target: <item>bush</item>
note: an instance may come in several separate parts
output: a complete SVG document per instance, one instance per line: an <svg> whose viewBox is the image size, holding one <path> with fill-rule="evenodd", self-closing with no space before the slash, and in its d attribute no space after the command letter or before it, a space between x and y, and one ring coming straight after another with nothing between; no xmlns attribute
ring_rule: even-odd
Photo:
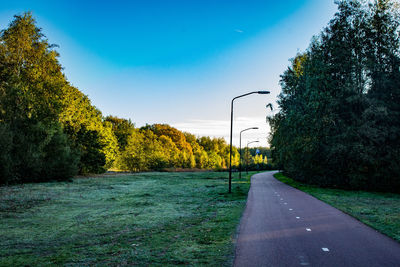
<svg viewBox="0 0 400 267"><path fill-rule="evenodd" d="M79 166L79 171L81 174L96 173L101 173L105 172L106 157L102 150L104 146L101 142L99 132L92 130L88 130L84 127L82 127L77 134L77 144L80 151L81 155Z"/></svg>
<svg viewBox="0 0 400 267"><path fill-rule="evenodd" d="M3 184L9 182L9 179L12 178L12 165L11 152L13 140L13 135L9 128L9 124L0 124L0 184Z"/></svg>
<svg viewBox="0 0 400 267"><path fill-rule="evenodd" d="M60 127L54 127L50 141L46 145L43 151L42 160L42 164L41 177L46 180L61 180L69 178L77 174L78 169L78 165L80 157L80 153L76 150L72 149L70 145L66 133L65 135Z"/></svg>
<svg viewBox="0 0 400 267"><path fill-rule="evenodd" d="M2 124L0 128L0 163L2 167L0 171L0 181L2 184L19 182L33 182L68 179L76 174L79 155L76 151L72 150L69 144L66 136L58 124L45 125L42 123L37 123L30 121L14 123L12 125Z"/></svg>
<svg viewBox="0 0 400 267"><path fill-rule="evenodd" d="M252 171L256 171L271 170L275 169L273 165L264 163L260 163L254 164L256 163L252 163L247 166L247 170ZM246 166L243 166L244 170L246 170Z"/></svg>

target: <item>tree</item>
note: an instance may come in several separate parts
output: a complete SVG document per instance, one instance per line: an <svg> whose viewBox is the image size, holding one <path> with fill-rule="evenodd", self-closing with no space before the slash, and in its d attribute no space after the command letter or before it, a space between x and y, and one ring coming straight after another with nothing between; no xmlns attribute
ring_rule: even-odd
<svg viewBox="0 0 400 267"><path fill-rule="evenodd" d="M100 157L105 157L104 167L103 165L100 169L97 164L104 161L100 158L93 167L87 166L90 169L101 172L111 167L116 159L119 152L118 141L116 136L113 131L113 127L112 123L106 120L103 120L101 111L91 104L90 99L76 88L69 85L64 88L65 96L63 100L64 102L62 111L59 115L59 119L73 143L84 155L87 151L90 155L97 149L96 155ZM93 145L82 139L76 137L82 133L82 131L92 131L96 132L96 138L91 138ZM81 172L85 168L80 168ZM94 163L96 161L89 161ZM86 165L88 162L82 164Z"/></svg>
<svg viewBox="0 0 400 267"><path fill-rule="evenodd" d="M369 27L366 32L366 48L367 60L366 67L370 89L367 94L369 106L365 111L363 115L364 122L360 130L360 134L364 141L364 145L368 148L366 156L366 163L362 171L369 173L370 179L369 184L379 184L382 189L389 191L397 190L400 191L400 165L397 159L400 155L400 54L399 27L400 21L399 10L394 1L382 0L377 0L374 4L370 4L370 11L368 19Z"/></svg>
<svg viewBox="0 0 400 267"><path fill-rule="evenodd" d="M203 147L197 142L197 139L195 135L188 133L184 133L184 135L188 143L192 146L193 156L191 159L191 164L190 164L192 168L195 167L200 169L206 167L208 159L207 153L205 152ZM192 158L194 159L194 165L193 162Z"/></svg>
<svg viewBox="0 0 400 267"><path fill-rule="evenodd" d="M134 125L131 121L130 119L126 119L120 118L113 116L110 115L105 118L105 121L111 123L113 132L115 135L117 139L118 143L118 145L121 151L125 151L124 150L127 144L127 140L129 136L134 130L135 129Z"/></svg>
<svg viewBox="0 0 400 267"><path fill-rule="evenodd" d="M61 71L61 66L57 60L58 54L48 42L39 28L35 26L35 21L29 12L21 16L16 16L7 29L1 31L0 36L0 107L1 143L4 149L0 151L0 158L5 168L0 179L3 183L14 182L39 181L69 178L76 173L79 154L72 148L69 141L63 132L62 127L58 122L59 115L63 107L64 88L67 84L66 80Z"/></svg>
<svg viewBox="0 0 400 267"><path fill-rule="evenodd" d="M67 83L61 71L61 66L58 61L58 53L53 49L56 45L50 45L40 29L35 26L35 21L30 13L26 13L21 16L16 16L7 29L1 31L0 56L0 120L6 122L29 119L35 121L51 122L58 119L58 115L62 109L63 88Z"/></svg>
<svg viewBox="0 0 400 267"><path fill-rule="evenodd" d="M393 11L391 1L380 0L368 5L354 1L338 1L338 11L320 35L314 38L306 52L298 55L292 60L291 65L281 77L282 92L279 97L280 112L269 119L272 131L270 141L274 160L289 174L297 180L327 186L375 190L399 190L400 183L398 177L399 165L395 159L399 154L400 145L398 141L399 123L399 43L398 35L399 23L398 17Z"/></svg>
<svg viewBox="0 0 400 267"><path fill-rule="evenodd" d="M180 131L166 124L155 124L153 125L148 125L142 128L142 130L150 130L158 137L162 136L166 136L170 138L175 144L179 151L176 163L174 167L185 168L189 168L193 166L193 162L192 160L193 156L193 152L192 147L187 141L184 134Z"/></svg>
<svg viewBox="0 0 400 267"><path fill-rule="evenodd" d="M122 151L123 162L126 167L126 169L128 169L132 171L141 171L145 169L144 149L143 142L143 137L139 131L135 129L129 136L127 140L127 144L123 153Z"/></svg>

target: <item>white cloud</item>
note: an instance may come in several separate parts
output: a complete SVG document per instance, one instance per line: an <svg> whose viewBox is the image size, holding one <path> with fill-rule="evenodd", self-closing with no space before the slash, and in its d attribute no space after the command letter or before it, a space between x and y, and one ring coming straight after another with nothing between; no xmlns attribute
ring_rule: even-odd
<svg viewBox="0 0 400 267"><path fill-rule="evenodd" d="M253 127L257 127L260 129L254 130L249 130L242 133L242 147L246 146L247 142L259 140L259 143L252 144L255 146L269 146L267 142L267 137L269 133L269 126L267 125L265 117L238 117L234 119L233 136L233 145L239 146L239 134L241 130ZM198 136L223 137L229 144L230 125L230 121L220 120L208 120L192 119L184 122L176 123L170 125L182 131L191 133Z"/></svg>

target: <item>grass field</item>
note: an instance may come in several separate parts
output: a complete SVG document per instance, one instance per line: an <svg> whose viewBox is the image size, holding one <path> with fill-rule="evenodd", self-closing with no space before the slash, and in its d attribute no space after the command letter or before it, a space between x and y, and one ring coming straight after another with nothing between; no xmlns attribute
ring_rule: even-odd
<svg viewBox="0 0 400 267"><path fill-rule="evenodd" d="M0 266L41 265L179 265L202 265L227 266L232 264L233 254L233 240L240 217L244 208L250 183L249 178L252 173L242 180L233 179L233 194L227 194L227 173L219 172L195 172L191 173L147 173L121 176L94 178L81 178L68 182L30 184L0 187Z"/></svg>
<svg viewBox="0 0 400 267"><path fill-rule="evenodd" d="M292 179L285 176L281 173L273 175L279 180L303 191L352 216L382 233L387 235L400 242L400 195L397 194L359 191L350 191L334 189L321 188L304 184L297 182Z"/></svg>

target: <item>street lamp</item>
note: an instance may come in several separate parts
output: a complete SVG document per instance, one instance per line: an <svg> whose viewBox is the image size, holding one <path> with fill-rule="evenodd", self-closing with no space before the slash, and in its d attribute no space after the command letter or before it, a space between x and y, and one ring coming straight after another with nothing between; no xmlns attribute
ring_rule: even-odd
<svg viewBox="0 0 400 267"><path fill-rule="evenodd" d="M239 161L239 178L241 179L242 164L241 155L242 154L241 151L241 136L242 132L253 129L260 129L257 127L252 127L250 128L245 129L241 131L240 132L240 145L239 150L240 154Z"/></svg>
<svg viewBox="0 0 400 267"><path fill-rule="evenodd" d="M234 100L238 98L246 96L252 94L268 94L271 92L269 91L254 91L252 92L238 96L232 99L231 104L231 116L230 135L230 151L229 170L229 193L231 193L231 188L232 170L231 166L232 160L232 140L233 122L233 108Z"/></svg>
<svg viewBox="0 0 400 267"><path fill-rule="evenodd" d="M252 142L248 142L247 145L247 153L248 151L248 145L250 144L260 142L258 141L250 141ZM246 174L248 174L248 159L247 157L246 164Z"/></svg>

